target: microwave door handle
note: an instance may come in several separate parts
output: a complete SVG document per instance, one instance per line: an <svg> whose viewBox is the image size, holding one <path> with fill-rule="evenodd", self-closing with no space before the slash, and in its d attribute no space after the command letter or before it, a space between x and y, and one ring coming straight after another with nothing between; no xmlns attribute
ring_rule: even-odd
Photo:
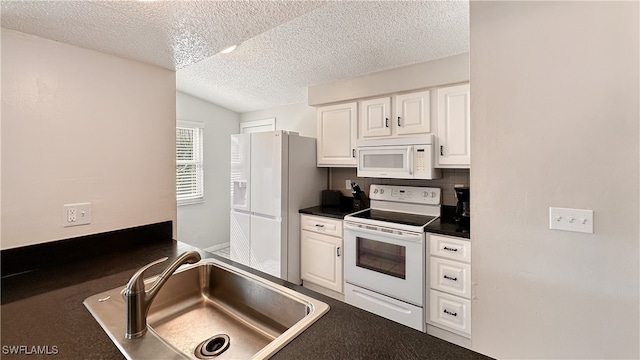
<svg viewBox="0 0 640 360"><path fill-rule="evenodd" d="M413 170L414 166L413 161L413 146L409 146L407 149L407 155L409 162L409 175L413 175Z"/></svg>

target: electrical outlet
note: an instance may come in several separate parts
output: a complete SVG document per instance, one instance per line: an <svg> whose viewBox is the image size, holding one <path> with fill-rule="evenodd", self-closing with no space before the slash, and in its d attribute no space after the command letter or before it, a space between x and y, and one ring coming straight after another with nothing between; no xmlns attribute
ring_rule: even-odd
<svg viewBox="0 0 640 360"><path fill-rule="evenodd" d="M352 189L351 184L351 180L345 180L345 187L347 190L351 190Z"/></svg>
<svg viewBox="0 0 640 360"><path fill-rule="evenodd" d="M63 227L66 227L89 224L91 221L91 203L79 203L75 204L67 204L63 206Z"/></svg>
<svg viewBox="0 0 640 360"><path fill-rule="evenodd" d="M549 228L551 229L576 232L590 233L594 233L593 226L593 210L549 207Z"/></svg>
<svg viewBox="0 0 640 360"><path fill-rule="evenodd" d="M77 209L74 207L69 207L67 213L67 222L72 223L76 222L77 220Z"/></svg>

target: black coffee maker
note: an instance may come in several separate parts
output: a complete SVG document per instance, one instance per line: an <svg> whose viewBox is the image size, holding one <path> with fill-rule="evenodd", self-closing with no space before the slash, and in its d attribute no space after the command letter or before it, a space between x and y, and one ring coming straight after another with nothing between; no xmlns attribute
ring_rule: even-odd
<svg viewBox="0 0 640 360"><path fill-rule="evenodd" d="M454 189L456 194L457 202L454 218L456 221L460 221L464 219L468 219L470 216L469 200L470 198L469 187L455 187Z"/></svg>
<svg viewBox="0 0 640 360"><path fill-rule="evenodd" d="M352 189L353 201L353 209L359 210L368 208L368 199L364 191L362 191L358 184L352 182L351 185Z"/></svg>

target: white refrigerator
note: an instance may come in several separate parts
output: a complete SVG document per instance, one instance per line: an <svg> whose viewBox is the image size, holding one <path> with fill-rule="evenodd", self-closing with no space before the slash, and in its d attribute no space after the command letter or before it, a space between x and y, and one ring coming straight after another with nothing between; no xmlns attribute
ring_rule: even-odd
<svg viewBox="0 0 640 360"><path fill-rule="evenodd" d="M299 209L320 204L321 191L327 188L328 179L326 169L316 167L316 146L314 138L303 137L280 130L266 132L231 135L231 192L230 255L232 260L296 284L300 284L300 234Z"/></svg>

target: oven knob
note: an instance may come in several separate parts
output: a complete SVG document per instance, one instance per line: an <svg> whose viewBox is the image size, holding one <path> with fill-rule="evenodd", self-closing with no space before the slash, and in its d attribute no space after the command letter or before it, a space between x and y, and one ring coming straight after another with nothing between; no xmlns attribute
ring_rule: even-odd
<svg viewBox="0 0 640 360"><path fill-rule="evenodd" d="M423 192L423 197L428 197L428 192L426 191Z"/></svg>
<svg viewBox="0 0 640 360"><path fill-rule="evenodd" d="M436 193L434 192L432 192L431 195L432 198L435 198L436 197Z"/></svg>
<svg viewBox="0 0 640 360"><path fill-rule="evenodd" d="M377 194L378 193L378 189L376 189L378 188L374 189L374 194Z"/></svg>
<svg viewBox="0 0 640 360"><path fill-rule="evenodd" d="M384 193L384 189L380 189L380 194L383 194Z"/></svg>

